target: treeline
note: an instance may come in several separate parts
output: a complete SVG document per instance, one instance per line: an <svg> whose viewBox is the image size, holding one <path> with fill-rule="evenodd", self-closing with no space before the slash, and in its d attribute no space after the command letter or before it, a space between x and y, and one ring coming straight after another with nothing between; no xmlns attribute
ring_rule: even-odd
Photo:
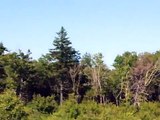
<svg viewBox="0 0 160 120"><path fill-rule="evenodd" d="M1 42L0 47L0 97L2 97L1 101L4 106L0 105L0 112L2 113L6 111L6 116L13 118L21 119L21 117L27 115L24 111L19 113L17 117L17 112L10 115L7 111L9 108L9 111L15 110L15 107L17 104L21 106L21 104L34 106L35 109L43 113L52 113L56 111L57 106L63 106L63 102L67 100L72 96L77 104L83 103L85 101L90 101L95 102L102 105L110 104L111 103L117 106L124 105L134 105L139 111L141 103L146 101L153 102L160 101L160 51L153 53L144 53L138 54L135 52L126 52L123 54L116 57L113 64L114 69L109 69L106 65L103 60L103 55L99 53L92 55L88 53L85 54L81 57L79 52L74 49L67 35L66 30L62 27L55 38L53 42L53 48L49 49L48 53L37 60L35 60L30 57L31 53L29 50L25 53L21 51L17 52L10 52ZM12 103L13 101L13 105L7 107L7 104ZM0 116L1 120L3 118Z"/></svg>

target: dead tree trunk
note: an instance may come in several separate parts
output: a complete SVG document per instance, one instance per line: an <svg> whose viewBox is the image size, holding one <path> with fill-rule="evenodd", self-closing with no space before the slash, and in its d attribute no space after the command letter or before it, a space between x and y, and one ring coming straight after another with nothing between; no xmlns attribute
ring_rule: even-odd
<svg viewBox="0 0 160 120"><path fill-rule="evenodd" d="M78 96L78 90L80 83L80 78L79 80L78 76L80 72L80 67L81 69L80 65L74 65L71 69L70 67L69 74L70 75L72 82L72 90L76 96L77 94Z"/></svg>

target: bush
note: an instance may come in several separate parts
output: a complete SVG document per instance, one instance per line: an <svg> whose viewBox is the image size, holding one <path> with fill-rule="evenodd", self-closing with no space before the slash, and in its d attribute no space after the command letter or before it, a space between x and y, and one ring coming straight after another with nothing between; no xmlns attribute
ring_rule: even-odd
<svg viewBox="0 0 160 120"><path fill-rule="evenodd" d="M16 93L10 90L6 90L4 93L0 94L0 119L3 120L19 120L26 119L28 115L26 111L24 109L24 105L22 101L16 96Z"/></svg>
<svg viewBox="0 0 160 120"><path fill-rule="evenodd" d="M59 106L58 110L56 110L58 111L52 114L52 115L47 118L47 120L74 120L78 117L79 113L80 115L78 105L75 100L76 99L71 98L74 96L70 96L70 99L64 102L62 106Z"/></svg>
<svg viewBox="0 0 160 120"><path fill-rule="evenodd" d="M55 101L53 96L43 97L39 95L35 96L34 97L30 104L29 105L30 107L44 114L49 114L55 112L57 108L57 104L56 101Z"/></svg>
<svg viewBox="0 0 160 120"><path fill-rule="evenodd" d="M112 104L108 104L104 105L98 104L92 101L87 101L80 104L78 104L74 101L72 100L68 100L64 102L64 104L60 107L59 107L58 111L47 118L47 120L87 120L160 120L160 103L143 103L139 112L138 110L133 107L135 106L116 106Z"/></svg>
<svg viewBox="0 0 160 120"><path fill-rule="evenodd" d="M0 120L52 120L160 120L160 103L146 102L141 104L141 107L139 111L133 106L131 105L126 105L116 106L113 104L108 104L104 105L95 103L97 102L89 101L83 101L81 104L77 104L76 100L72 97L65 101L62 106L57 107L57 103L55 101L53 96L43 97L42 98L39 94L38 96L34 96L33 100L28 104L25 107L23 103L16 95L15 92L14 92L10 90L6 90L4 93L0 94L0 103L1 101L0 108Z"/></svg>

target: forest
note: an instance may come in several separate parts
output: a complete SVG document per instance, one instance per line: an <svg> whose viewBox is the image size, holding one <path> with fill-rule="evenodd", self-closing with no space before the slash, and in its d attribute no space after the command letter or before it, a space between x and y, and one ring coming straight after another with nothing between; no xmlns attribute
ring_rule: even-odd
<svg viewBox="0 0 160 120"><path fill-rule="evenodd" d="M0 120L160 120L160 51L156 51L153 53L146 52L138 54L135 52L131 52L127 51L115 58L112 69L105 64L102 53L98 52L94 54L87 53L82 55L73 47L71 42L64 27L62 27L51 43L54 47L49 49L47 53L36 60L31 57L31 51L29 50L25 53L20 50L17 52L12 52L2 43L0 43Z"/></svg>

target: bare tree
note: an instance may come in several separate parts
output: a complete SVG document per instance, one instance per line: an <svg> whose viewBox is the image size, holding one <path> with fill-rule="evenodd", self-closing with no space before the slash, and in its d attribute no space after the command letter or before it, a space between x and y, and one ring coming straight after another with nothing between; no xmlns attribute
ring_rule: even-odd
<svg viewBox="0 0 160 120"><path fill-rule="evenodd" d="M95 94L98 98L99 95L99 102L102 103L106 100L104 100L104 95L101 93L103 92L102 87L104 77L106 73L106 68L105 64L104 64L102 59L103 57L101 53L97 53L99 54L95 54L93 57L93 61L92 59L93 64L91 68L90 66L91 76L92 81L91 82L92 88L95 92Z"/></svg>
<svg viewBox="0 0 160 120"><path fill-rule="evenodd" d="M131 91L133 95L133 104L139 108L140 104L140 102L146 100L146 96L148 95L147 92L146 88L150 85L150 83L160 74L156 74L160 72L160 60L157 60L154 64L154 62L144 57L141 57L137 62L136 66L132 69L131 86Z"/></svg>
<svg viewBox="0 0 160 120"><path fill-rule="evenodd" d="M78 77L81 70L81 66L79 65L75 65L72 67L70 67L69 72L72 82L72 89L75 95L78 95L78 89L80 84L80 80L79 77Z"/></svg>

